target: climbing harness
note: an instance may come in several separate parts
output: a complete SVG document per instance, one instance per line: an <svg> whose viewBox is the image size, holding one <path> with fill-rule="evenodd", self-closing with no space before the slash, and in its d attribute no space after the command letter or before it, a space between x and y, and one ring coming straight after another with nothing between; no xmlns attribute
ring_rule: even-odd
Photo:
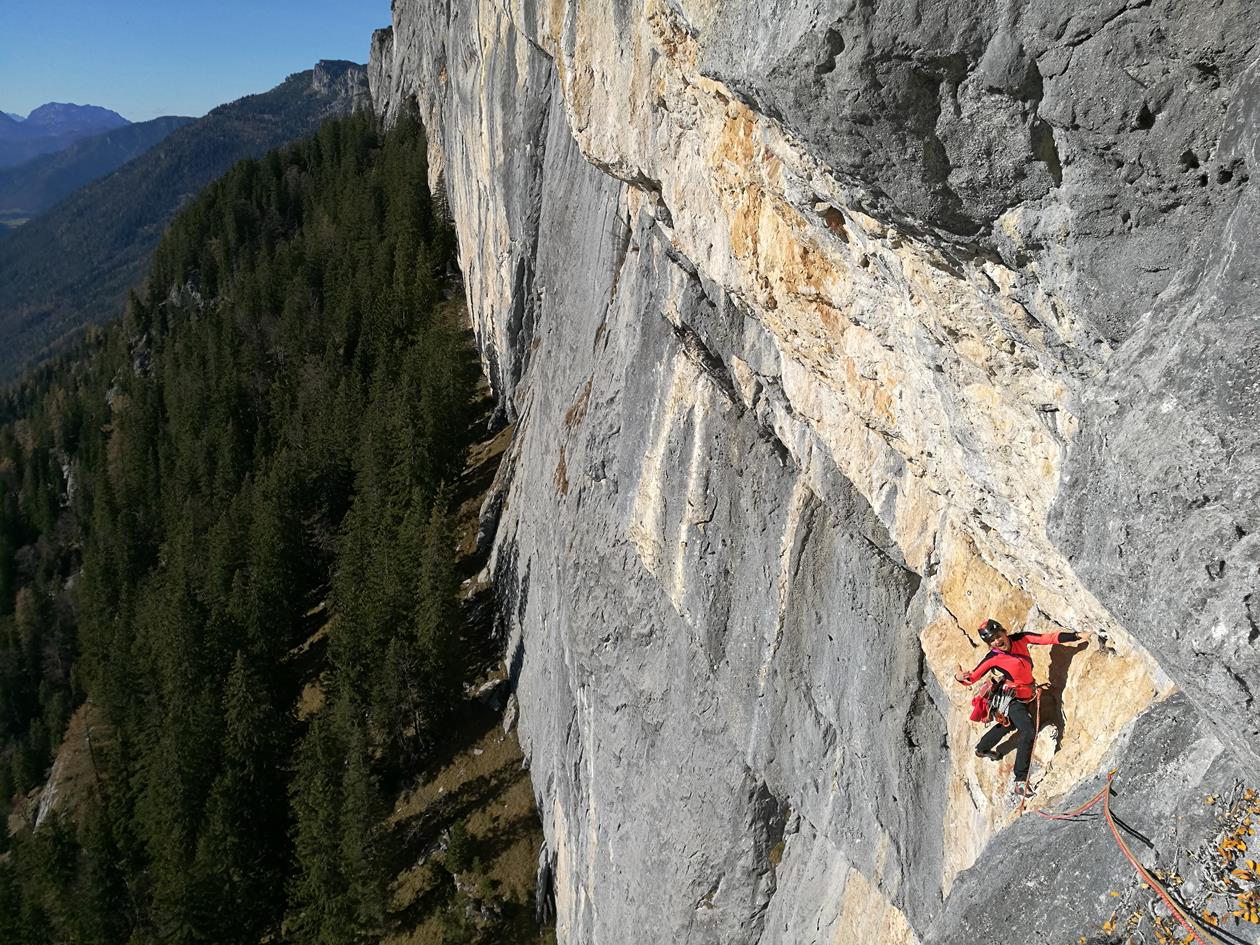
<svg viewBox="0 0 1260 945"><path fill-rule="evenodd" d="M995 723L1010 728L1009 709L1013 696L998 683L991 679L986 681L973 699L970 720L984 724Z"/></svg>

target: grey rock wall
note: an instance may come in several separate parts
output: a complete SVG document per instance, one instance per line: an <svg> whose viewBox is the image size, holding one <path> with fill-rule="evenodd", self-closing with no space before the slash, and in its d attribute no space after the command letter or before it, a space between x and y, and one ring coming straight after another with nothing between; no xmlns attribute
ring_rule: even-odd
<svg viewBox="0 0 1260 945"><path fill-rule="evenodd" d="M824 161L868 191L872 213L997 248L1011 264L1036 255L1066 227L1058 270L1045 273L1073 303L1080 301L1099 335L1111 343L1122 340L1170 280L1203 227L1227 218L1250 174L1246 156L1220 145L1224 115L1257 48L1257 11L1244 0L1218 3L1044 0L1032 3L774 3L679 3L691 22L699 25L700 66L792 129ZM1030 219L1022 241L1004 240L997 220L1015 206L1056 218L1049 230Z"/></svg>
<svg viewBox="0 0 1260 945"><path fill-rule="evenodd" d="M1226 218L1204 231L1176 278L1099 375L1085 388L1082 430L1073 446L1053 520L1054 535L1095 590L1161 659L1230 745L1236 745L1251 764L1260 767L1260 555L1260 229L1260 196L1250 184L1241 189ZM1221 167L1255 167L1260 126L1260 70L1253 64L1226 114L1224 132L1212 149Z"/></svg>
<svg viewBox="0 0 1260 945"><path fill-rule="evenodd" d="M493 567L520 723L553 863L559 938L564 942L1053 942L1095 933L1108 918L1108 887L1141 898L1096 823L1087 835L1016 812L1008 794L1011 763L976 762L966 694L950 680L955 664L982 656L972 628L985 615L1025 628L1102 630L1106 645L1039 655L1046 725L1036 752L1037 806L1069 804L1119 765L1129 817L1161 821L1250 770L1260 753L1257 725L1255 357L1252 70L1257 15L1249 5L811 3L398 0L392 28L375 35L370 77L376 108L389 117L414 99L430 133L430 165L451 209L483 364L515 437L500 474ZM1147 854L1167 857L1215 829L1192 816ZM996 869L1004 896L985 899Z"/></svg>
<svg viewBox="0 0 1260 945"><path fill-rule="evenodd" d="M539 352L556 345L565 370L524 396L522 441L499 539L497 582L506 600L521 669L516 691L533 712L520 723L536 781L553 798L554 845L565 853L559 896L572 941L621 941L630 931L653 941L672 941L682 930L702 941L758 941L776 883L768 857L790 824L823 835L833 863L857 864L881 878L912 915L930 916L939 903L940 830L922 829L942 808L945 723L924 686L922 658L911 617L919 579L898 560L870 507L841 479L826 505L817 497L706 360L703 343L660 318L629 317L682 296L717 341L711 303L689 273L669 259L652 219L640 220L622 251L639 262L622 272L612 312L590 304L589 287L615 278L619 243L607 236L600 213L575 218L568 206L546 201L543 227L565 224L593 251L576 285L563 277L571 260L543 249L536 270L550 288L538 312ZM547 154L564 173L570 197L584 194L581 167L556 155L573 147L554 140ZM643 555L624 537L628 527L648 547ZM542 504L554 513L536 518L527 511ZM677 540L677 558L658 542Z"/></svg>
<svg viewBox="0 0 1260 945"><path fill-rule="evenodd" d="M1133 871L1112 839L1099 808L1074 821L1055 821L1026 815L991 844L976 867L962 875L939 920L924 939L924 945L960 942L998 943L1011 940L1050 943L1076 940L1082 932L1096 932L1091 941L1124 941L1128 917L1145 898L1134 893ZM1111 763L1119 772L1110 802L1115 817L1152 843L1153 852L1131 833L1121 835L1147 861L1190 879L1180 898L1202 890L1198 861L1190 856L1218 833L1217 810L1203 799L1249 774L1230 757L1180 694L1145 714L1116 746ZM1063 802L1064 811L1086 803L1107 782L1101 775L1088 781ZM1248 927L1226 921L1226 928L1243 941L1255 941ZM1111 935L1098 934L1111 920L1117 928ZM1186 936L1177 926L1178 939Z"/></svg>

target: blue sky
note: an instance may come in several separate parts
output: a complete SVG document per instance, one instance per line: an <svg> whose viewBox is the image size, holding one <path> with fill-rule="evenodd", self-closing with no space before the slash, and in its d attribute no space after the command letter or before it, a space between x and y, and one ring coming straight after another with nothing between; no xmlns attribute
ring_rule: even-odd
<svg viewBox="0 0 1260 945"><path fill-rule="evenodd" d="M0 4L0 110L22 115L48 101L103 105L136 122L170 114L200 116L218 104L275 86L288 74L310 68L318 59L348 59L366 63L372 29L390 24L390 0L90 0L3 0Z"/></svg>

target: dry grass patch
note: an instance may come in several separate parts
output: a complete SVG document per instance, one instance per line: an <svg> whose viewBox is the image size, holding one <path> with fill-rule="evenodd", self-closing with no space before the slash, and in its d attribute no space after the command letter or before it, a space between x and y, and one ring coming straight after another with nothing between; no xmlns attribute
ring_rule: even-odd
<svg viewBox="0 0 1260 945"><path fill-rule="evenodd" d="M397 930L384 940L391 945L436 945L458 940L451 935L452 913L461 913L481 935L472 941L547 942L533 922L533 897L538 853L542 840L532 789L515 734L502 732L499 713L479 704L471 704L459 740L464 746L420 785L401 794L387 824L405 852L392 889L391 911L397 920ZM464 863L454 862L448 842L454 825L461 824L468 837Z"/></svg>

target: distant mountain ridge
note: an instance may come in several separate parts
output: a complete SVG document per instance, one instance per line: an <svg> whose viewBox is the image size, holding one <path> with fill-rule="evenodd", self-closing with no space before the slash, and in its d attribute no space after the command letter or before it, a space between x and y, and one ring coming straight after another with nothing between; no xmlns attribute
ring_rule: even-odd
<svg viewBox="0 0 1260 945"><path fill-rule="evenodd" d="M27 219L43 212L81 187L108 174L147 151L177 129L192 122L193 118L177 116L164 116L145 122L132 124L77 141L65 149L52 154L42 155L20 165L0 170L0 223L6 218Z"/></svg>
<svg viewBox="0 0 1260 945"><path fill-rule="evenodd" d="M0 237L0 382L10 380L26 365L90 323L101 323L119 315L128 288L138 283L163 229L181 205L243 157L256 156L314 132L327 117L347 114L370 103L365 66L345 61L321 61L312 69L292 75L274 89L229 103L174 131L162 143L103 178L87 185L41 216Z"/></svg>
<svg viewBox="0 0 1260 945"><path fill-rule="evenodd" d="M53 102L40 106L23 119L5 112L0 124L0 168L22 163L37 156L62 150L80 139L132 124L127 119L112 110L100 106Z"/></svg>
<svg viewBox="0 0 1260 945"><path fill-rule="evenodd" d="M38 107L28 114L21 124L27 129L37 129L42 133L72 133L105 130L130 124L129 120L116 112L100 106L50 102Z"/></svg>

